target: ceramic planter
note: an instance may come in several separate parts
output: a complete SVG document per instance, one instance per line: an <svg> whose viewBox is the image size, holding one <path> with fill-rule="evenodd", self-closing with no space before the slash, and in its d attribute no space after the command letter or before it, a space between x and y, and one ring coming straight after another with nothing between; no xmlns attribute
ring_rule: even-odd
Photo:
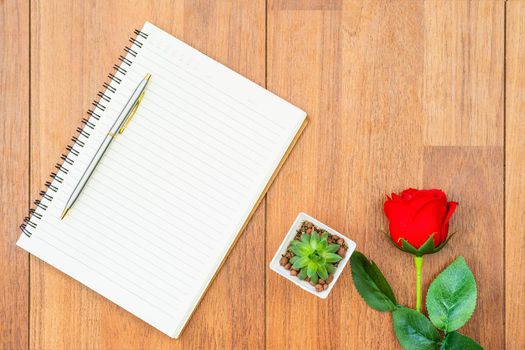
<svg viewBox="0 0 525 350"><path fill-rule="evenodd" d="M289 280L303 289L323 299L327 298L349 260L351 255L355 249L356 245L353 241L333 229L304 213L299 213L287 234L279 247L270 264L270 268L277 273ZM325 230L331 235L335 235L343 239L348 247L347 251L343 259L338 264L332 282L328 284L328 288L320 292L316 291L315 287L311 285L308 281L300 280L297 276L293 276L290 274L290 270L285 269L279 262L282 256L286 253L291 241L293 240L298 230L304 221L309 222L321 229Z"/></svg>

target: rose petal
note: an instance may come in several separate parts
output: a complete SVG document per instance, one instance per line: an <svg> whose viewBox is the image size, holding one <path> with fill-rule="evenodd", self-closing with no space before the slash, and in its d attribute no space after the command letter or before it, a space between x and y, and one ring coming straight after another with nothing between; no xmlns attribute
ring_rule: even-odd
<svg viewBox="0 0 525 350"><path fill-rule="evenodd" d="M456 209L458 204L457 202L448 202L447 205L447 213L442 226L441 233L441 242L443 242L448 238L449 221Z"/></svg>
<svg viewBox="0 0 525 350"><path fill-rule="evenodd" d="M443 226L448 210L446 195L443 191L438 189L420 190L410 188L403 191L399 195L392 193L391 197L388 197L384 204L384 211L389 221L389 229L391 237L395 243L401 246L400 238L404 238L415 247L418 248L426 241L431 234L434 234L434 242L435 246L439 245L442 241L443 237L442 232L444 227Z"/></svg>
<svg viewBox="0 0 525 350"><path fill-rule="evenodd" d="M441 243L441 231L443 219L446 215L447 211L446 205L442 204L440 199L432 199L418 209L414 215L411 222L409 223L406 231L407 239L414 247L418 248L427 240L430 235L434 234L434 245L436 246Z"/></svg>

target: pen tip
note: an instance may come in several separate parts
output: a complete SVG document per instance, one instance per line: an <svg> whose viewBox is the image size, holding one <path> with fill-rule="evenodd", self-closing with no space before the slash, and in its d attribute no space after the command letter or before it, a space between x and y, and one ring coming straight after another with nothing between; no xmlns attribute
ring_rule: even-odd
<svg viewBox="0 0 525 350"><path fill-rule="evenodd" d="M147 73L145 77L145 80L149 81L151 77L151 74L149 73Z"/></svg>
<svg viewBox="0 0 525 350"><path fill-rule="evenodd" d="M70 208L65 208L67 209L64 209L61 215L61 220L64 219L64 218L67 214Z"/></svg>

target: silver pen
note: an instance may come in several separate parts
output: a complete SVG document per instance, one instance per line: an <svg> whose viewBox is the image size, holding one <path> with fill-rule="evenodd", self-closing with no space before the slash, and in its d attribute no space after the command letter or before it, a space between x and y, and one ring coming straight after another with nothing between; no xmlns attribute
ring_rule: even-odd
<svg viewBox="0 0 525 350"><path fill-rule="evenodd" d="M61 214L61 219L63 219L70 210L77 199L106 151L116 136L123 133L123 132L129 124L132 118L136 112L143 98L147 86L152 75L148 73L136 88L117 118L93 157L89 163L87 168L72 192Z"/></svg>

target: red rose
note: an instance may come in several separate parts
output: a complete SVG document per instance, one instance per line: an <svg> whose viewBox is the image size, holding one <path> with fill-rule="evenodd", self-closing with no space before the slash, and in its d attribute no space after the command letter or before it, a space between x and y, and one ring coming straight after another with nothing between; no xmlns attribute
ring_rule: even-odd
<svg viewBox="0 0 525 350"><path fill-rule="evenodd" d="M418 250L433 236L433 248L428 244L423 247L424 252L419 252L422 254L432 253L440 249L447 240L449 221L457 206L458 202L447 202L446 194L441 190L436 189L426 190L419 190L410 188L404 191L399 195L392 193L391 197L388 197L384 204L384 211L389 221L389 229L392 240L400 247L404 248L410 252L416 254L409 248L414 248ZM410 244L413 247L404 244L403 240Z"/></svg>

